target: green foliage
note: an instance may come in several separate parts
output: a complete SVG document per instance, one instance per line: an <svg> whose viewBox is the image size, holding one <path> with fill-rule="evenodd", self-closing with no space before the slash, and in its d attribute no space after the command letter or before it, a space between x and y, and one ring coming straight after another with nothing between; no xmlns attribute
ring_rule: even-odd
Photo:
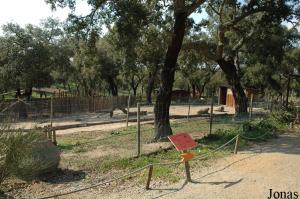
<svg viewBox="0 0 300 199"><path fill-rule="evenodd" d="M59 161L59 152L57 148L45 138L44 133L37 131L23 132L20 130L13 130L2 126L0 130L0 183L6 178L11 176L15 176L25 180L30 180L37 177L41 174L55 170L57 168Z"/></svg>
<svg viewBox="0 0 300 199"><path fill-rule="evenodd" d="M281 124L288 124L293 121L294 117L292 113L291 112L282 110L283 111L276 112L272 112L270 118Z"/></svg>
<svg viewBox="0 0 300 199"><path fill-rule="evenodd" d="M246 139L245 141L249 140L256 141L264 140L278 136L277 135L278 131L287 128L287 126L293 119L293 114L289 112L285 111L281 111L277 112L273 112L268 116L263 118L259 118L252 120L242 122L240 126L232 129L218 129L212 134L206 136L201 142L205 143L215 141L222 142L227 141L231 139L235 136L239 134Z"/></svg>
<svg viewBox="0 0 300 199"><path fill-rule="evenodd" d="M48 19L42 23L41 27L30 25L26 25L24 28L17 24L10 23L2 27L5 36L1 36L0 41L0 73L2 81L0 81L1 90L20 90L25 89L25 92L28 97L30 96L32 87L49 87L53 82L53 78L50 73L57 67L63 68L70 63L69 62L68 55L61 45L60 40L63 33L61 29L58 21L52 19Z"/></svg>

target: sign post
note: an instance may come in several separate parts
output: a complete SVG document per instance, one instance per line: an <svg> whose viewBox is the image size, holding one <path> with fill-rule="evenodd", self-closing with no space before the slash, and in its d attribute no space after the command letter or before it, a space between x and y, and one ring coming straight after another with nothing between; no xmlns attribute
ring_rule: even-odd
<svg viewBox="0 0 300 199"><path fill-rule="evenodd" d="M182 152L181 157L182 157L182 161L184 161L185 165L186 178L187 182L192 182L191 178L190 167L189 162L187 162L193 158L193 154L192 154L186 151L197 146L197 144L192 138L189 134L185 133L179 133L181 134L177 134L169 136L168 137L169 139L175 147L177 151L178 151Z"/></svg>

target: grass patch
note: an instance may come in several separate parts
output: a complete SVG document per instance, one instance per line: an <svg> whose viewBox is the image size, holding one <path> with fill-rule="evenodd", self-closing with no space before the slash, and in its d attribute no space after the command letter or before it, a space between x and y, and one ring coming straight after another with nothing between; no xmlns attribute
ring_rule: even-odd
<svg viewBox="0 0 300 199"><path fill-rule="evenodd" d="M111 132L104 132L97 136L85 135L85 133L79 135L66 135L57 140L62 151L80 153L92 150L100 146L105 149L105 147L116 150L120 152L120 156L112 156L108 155L103 157L91 159L85 157L78 159L65 160L79 169L92 172L106 174L114 171L122 173L134 170L145 166L151 163L172 162L180 160L180 153L174 149L165 151L165 149L155 154L147 156L142 156L138 158L132 158L124 157L123 151L126 149L135 152L136 142L136 126L129 126L131 127L116 130ZM230 118L217 118L213 125L213 133L204 137L198 141L199 146L191 151L195 156L201 156L211 152L233 138L238 134L252 138L261 137L258 139L251 139L251 141L264 141L275 136L274 132L287 128L288 114L283 114L283 119L279 113L275 115L271 114L270 116L263 118L257 118L250 121L245 121L238 119L234 121ZM193 134L197 134L200 132L207 134L209 129L209 122L205 120L191 120L189 121L176 121L171 123L172 128L174 133L185 132ZM178 166L154 166L153 179L163 179L164 181L175 182L184 177L184 169L182 164ZM149 141L153 135L153 125L147 124L141 125L142 143ZM208 160L225 156L232 153L235 141L220 151L209 157ZM209 166L209 161L194 161L190 164L195 165ZM249 141L241 138L239 147L242 148L248 145ZM143 181L147 176L147 172L143 172L141 176Z"/></svg>

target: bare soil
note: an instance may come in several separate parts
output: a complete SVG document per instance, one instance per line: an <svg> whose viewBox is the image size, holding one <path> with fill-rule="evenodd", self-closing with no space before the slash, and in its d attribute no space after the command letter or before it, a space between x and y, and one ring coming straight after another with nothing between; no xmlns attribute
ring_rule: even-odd
<svg viewBox="0 0 300 199"><path fill-rule="evenodd" d="M63 130L58 130L56 134L69 134L81 132L102 131L109 131L125 127L127 122L116 122L126 119L126 115L120 110L115 110L113 117L109 117L109 113L85 113L77 114L56 118L53 119L53 126L62 126L80 124L90 124L102 122L115 122L117 123L106 124L102 124L85 127L72 128ZM15 128L30 129L38 127L43 127L50 124L50 118L44 118L42 119L37 119L34 121L25 121L16 123L11 126ZM175 115L188 116L188 105L175 105L170 107L170 115ZM147 115L141 116L141 119L148 118L153 118L153 106L144 106L146 107L141 107L141 111L147 111ZM190 109L190 115L197 115L197 112L206 108L209 108L209 106L201 105L192 105ZM217 115L226 113L231 115L234 114L234 110L232 107L228 107L224 106L224 113L216 110L221 106L216 106L213 113ZM254 109L254 113L263 112L263 110L261 109ZM131 108L129 112L135 112L138 110L135 108ZM129 119L134 119L137 117L133 114ZM134 123L129 123L129 126L136 125L135 121Z"/></svg>
<svg viewBox="0 0 300 199"><path fill-rule="evenodd" d="M77 199L82 198L110 198L165 198L180 199L185 198L210 199L221 198L230 199L267 198L271 189L274 191L285 191L300 192L300 171L299 167L300 163L300 132L283 134L279 138L257 144L253 144L250 148L240 151L237 155L233 155L217 160L210 167L192 167L192 175L193 183L186 183L183 179L179 182L175 184L166 184L161 180L151 181L151 190L144 190L145 183L137 180L140 176L136 176L125 183L113 183L66 196L58 197L63 198ZM19 185L24 186L17 191L13 191L16 195L28 198L34 198L51 194L69 191L87 186L91 183L82 177L80 172L76 173L70 173L73 181L68 181L68 174L65 180L58 183L51 183L51 181L44 183L33 183L29 185ZM101 182L101 175L92 182L93 184L97 181ZM122 174L119 173L114 176L109 176L112 178ZM73 179L78 175L78 181Z"/></svg>

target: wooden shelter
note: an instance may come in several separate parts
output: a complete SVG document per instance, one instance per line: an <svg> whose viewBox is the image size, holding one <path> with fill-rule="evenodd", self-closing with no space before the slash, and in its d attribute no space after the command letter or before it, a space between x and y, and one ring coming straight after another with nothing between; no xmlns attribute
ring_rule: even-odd
<svg viewBox="0 0 300 199"><path fill-rule="evenodd" d="M40 94L41 98L44 94L46 98L47 94L52 95L54 97L59 97L59 98L68 96L68 91L63 89L53 88L34 88L36 87L32 88L32 91Z"/></svg>
<svg viewBox="0 0 300 199"><path fill-rule="evenodd" d="M219 87L219 91L218 104L221 105L225 105L229 107L235 107L235 103L233 95L232 90L229 86L221 86ZM251 96L252 93L254 98L256 94L257 93L255 89L251 88L247 88L244 90L246 95L249 100Z"/></svg>

